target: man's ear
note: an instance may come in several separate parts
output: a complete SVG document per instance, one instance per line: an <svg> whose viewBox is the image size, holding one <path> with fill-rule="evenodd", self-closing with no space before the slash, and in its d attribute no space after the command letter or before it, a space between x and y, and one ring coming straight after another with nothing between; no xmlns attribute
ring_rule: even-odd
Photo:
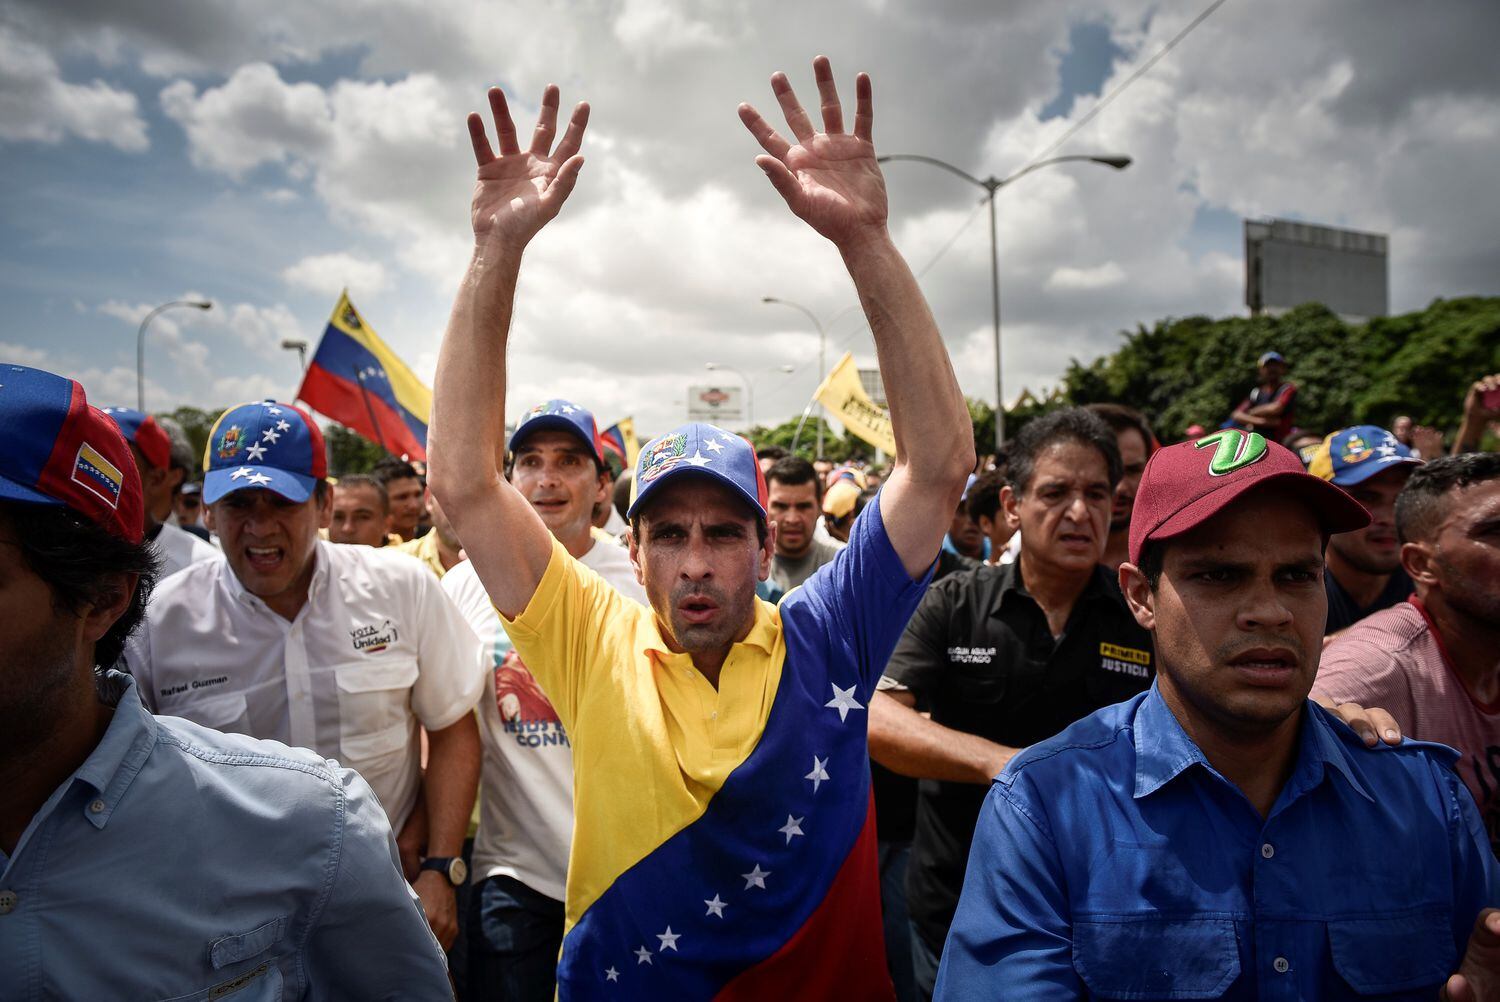
<svg viewBox="0 0 1500 1002"><path fill-rule="evenodd" d="M104 576L98 590L99 600L86 610L83 617L85 639L92 643L97 643L123 614L129 606L140 577L134 573L112 573Z"/></svg>
<svg viewBox="0 0 1500 1002"><path fill-rule="evenodd" d="M1010 485L1006 484L1001 487L1000 496L1001 511L1008 527L1013 533L1020 530L1020 518L1018 510L1019 497Z"/></svg>
<svg viewBox="0 0 1500 1002"><path fill-rule="evenodd" d="M636 523L631 523L625 534L629 556L638 584L645 586L641 547L636 532Z"/></svg>
<svg viewBox="0 0 1500 1002"><path fill-rule="evenodd" d="M320 495L315 493L318 519L318 528L325 529L331 528L333 508L333 489L329 486Z"/></svg>
<svg viewBox="0 0 1500 1002"><path fill-rule="evenodd" d="M1120 565L1118 572L1120 587L1132 614L1142 629L1154 630L1154 602L1155 596L1146 577L1135 564L1125 562Z"/></svg>
<svg viewBox="0 0 1500 1002"><path fill-rule="evenodd" d="M1408 576L1424 591L1438 586L1438 578L1436 573L1434 547L1432 543L1427 541L1415 541L1403 544L1400 553L1401 563Z"/></svg>
<svg viewBox="0 0 1500 1002"><path fill-rule="evenodd" d="M214 515L214 505L202 504L202 517L205 528L212 533L216 532L216 525Z"/></svg>
<svg viewBox="0 0 1500 1002"><path fill-rule="evenodd" d="M777 524L773 521L768 522L766 540L759 553L759 571L758 576L759 580L768 580L776 548Z"/></svg>

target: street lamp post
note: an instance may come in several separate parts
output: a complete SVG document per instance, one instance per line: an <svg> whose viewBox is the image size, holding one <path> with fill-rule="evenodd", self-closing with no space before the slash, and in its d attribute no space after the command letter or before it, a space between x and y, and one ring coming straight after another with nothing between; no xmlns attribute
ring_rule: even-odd
<svg viewBox="0 0 1500 1002"><path fill-rule="evenodd" d="M1091 162L1120 170L1130 166L1132 158L1125 156L1068 155L1043 160L1029 165L1002 180L992 176L981 179L949 163L929 156L910 154L894 154L877 157L878 162L901 161L918 161L944 169L985 190L989 210L992 268L992 307L996 394L995 451L1000 453L1004 437L1004 419L999 287L998 244L995 196L999 189L1040 168L1071 161Z"/></svg>
<svg viewBox="0 0 1500 1002"><path fill-rule="evenodd" d="M288 338L281 341L279 346L284 350L294 351L298 354L300 368L305 372L307 367L306 352L309 345L306 340Z"/></svg>
<svg viewBox="0 0 1500 1002"><path fill-rule="evenodd" d="M705 370L712 371L724 370L733 373L741 379L746 389L746 408L747 424L753 427L753 384L749 377L742 371L736 368L716 362L706 362ZM794 366L788 364L777 367L776 371L789 374L795 370Z"/></svg>
<svg viewBox="0 0 1500 1002"><path fill-rule="evenodd" d="M145 412L144 393L144 337L150 322L159 314L169 309L179 307L189 307L201 310L212 309L212 303L207 301L173 301L156 307L145 316L138 329L137 360L138 410Z"/></svg>
<svg viewBox="0 0 1500 1002"><path fill-rule="evenodd" d="M817 330L819 339L818 378L820 383L826 376L826 334L824 326L817 316L808 308L798 303L770 296L762 296L762 302L766 304L780 304L794 309L806 315ZM817 427L817 435L816 450L819 457L823 456L824 442L823 406L819 402L819 423Z"/></svg>

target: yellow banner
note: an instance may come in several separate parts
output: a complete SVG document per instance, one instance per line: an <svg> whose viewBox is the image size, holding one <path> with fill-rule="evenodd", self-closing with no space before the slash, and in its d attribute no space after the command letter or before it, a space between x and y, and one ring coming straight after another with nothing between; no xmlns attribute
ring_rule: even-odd
<svg viewBox="0 0 1500 1002"><path fill-rule="evenodd" d="M828 374L814 395L849 432L894 457L896 451L896 443L888 413L868 396L862 385L851 353L846 353Z"/></svg>

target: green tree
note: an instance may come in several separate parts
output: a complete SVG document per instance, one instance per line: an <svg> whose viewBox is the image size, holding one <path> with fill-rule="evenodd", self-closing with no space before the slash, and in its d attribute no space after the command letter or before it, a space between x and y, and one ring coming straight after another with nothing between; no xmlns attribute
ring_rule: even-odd
<svg viewBox="0 0 1500 1002"><path fill-rule="evenodd" d="M169 412L163 412L159 416L170 418L182 428L187 437L195 457L201 462L213 424L226 408L206 410L190 406L183 406ZM201 479L202 471L200 466L192 479Z"/></svg>
<svg viewBox="0 0 1500 1002"><path fill-rule="evenodd" d="M330 474L336 477L356 473L368 473L377 462L389 454L384 448L338 423L330 423L325 432Z"/></svg>

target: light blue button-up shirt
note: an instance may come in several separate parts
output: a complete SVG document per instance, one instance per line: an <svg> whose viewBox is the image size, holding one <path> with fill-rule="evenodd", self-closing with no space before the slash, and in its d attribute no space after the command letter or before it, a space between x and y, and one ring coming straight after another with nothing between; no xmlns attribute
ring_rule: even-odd
<svg viewBox="0 0 1500 1002"><path fill-rule="evenodd" d="M1260 1000L1433 999L1461 959L1479 911L1500 903L1500 873L1472 798L1451 767L1457 755L1443 746L1411 741L1371 749L1317 705L1307 702L1293 772L1264 820L1241 791L1210 766L1154 688L1138 697L1099 711L1017 757L993 785L978 823L960 903L944 953L936 994L941 1000L1192 999Z"/></svg>
<svg viewBox="0 0 1500 1002"><path fill-rule="evenodd" d="M0 853L0 1000L86 1000L451 999L445 960L398 865L394 842L382 808L361 777L305 750L204 728L178 718L154 717L145 710L129 677L111 671L107 681L120 693L117 708L98 747L38 810L9 858Z"/></svg>

